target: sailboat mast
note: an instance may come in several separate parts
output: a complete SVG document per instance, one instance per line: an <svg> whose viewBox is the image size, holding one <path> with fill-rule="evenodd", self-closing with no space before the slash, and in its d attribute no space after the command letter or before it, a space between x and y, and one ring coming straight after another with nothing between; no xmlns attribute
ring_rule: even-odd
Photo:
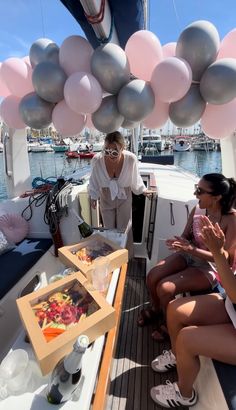
<svg viewBox="0 0 236 410"><path fill-rule="evenodd" d="M138 157L138 150L139 142L142 141L143 127L143 126L141 123L139 126L134 129L132 129L132 136L131 134L132 139L131 144L131 148L132 152L136 154ZM143 0L143 6L144 20L144 24L143 29L148 30L149 22L149 0Z"/></svg>

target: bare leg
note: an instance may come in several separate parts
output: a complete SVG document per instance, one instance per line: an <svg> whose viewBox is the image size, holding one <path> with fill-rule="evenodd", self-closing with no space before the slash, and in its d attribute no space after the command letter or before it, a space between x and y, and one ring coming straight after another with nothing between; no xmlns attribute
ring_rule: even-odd
<svg viewBox="0 0 236 410"><path fill-rule="evenodd" d="M199 355L212 358L226 363L236 365L236 331L231 323L202 326L192 326L184 328L179 332L176 343L177 370L178 374L178 384L182 395L186 397L191 397L193 384L196 378L200 368Z"/></svg>
<svg viewBox="0 0 236 410"><path fill-rule="evenodd" d="M138 319L138 325L143 326L159 319L155 313L159 314L160 308L159 300L157 296L156 289L158 282L163 278L173 273L184 270L187 265L185 260L183 256L182 257L179 253L175 253L162 260L154 267L149 271L146 282L148 287L151 298L151 306L146 309L141 309ZM156 338L154 335L154 338L159 339L159 332Z"/></svg>
<svg viewBox="0 0 236 410"><path fill-rule="evenodd" d="M166 277L176 273L184 270L187 265L185 260L183 256L182 257L179 253L175 253L160 261L157 265L150 270L147 277L147 286L150 293L152 303L154 309L158 312L160 309L159 299L157 296L156 289L160 280Z"/></svg>
<svg viewBox="0 0 236 410"><path fill-rule="evenodd" d="M210 283L205 274L198 268L192 267L188 267L181 272L174 274L170 275L159 281L156 288L156 298L159 302L159 306L166 312L166 309L169 302L174 299L175 295L185 292L192 291L197 291L206 290L210 288Z"/></svg>
<svg viewBox="0 0 236 410"><path fill-rule="evenodd" d="M186 397L190 397L192 393L192 387L200 368L199 355L209 357L229 363L236 364L236 333L225 310L224 301L219 294L212 294L174 300L170 303L167 310L168 327L171 339L172 349L177 358L178 384L182 395Z"/></svg>
<svg viewBox="0 0 236 410"><path fill-rule="evenodd" d="M225 303L219 294L210 294L208 295L199 295L195 297L187 297L174 300L168 305L167 312L167 323L173 352L175 353L175 348L177 336L182 328L189 326L206 325L212 325L230 322L224 306Z"/></svg>

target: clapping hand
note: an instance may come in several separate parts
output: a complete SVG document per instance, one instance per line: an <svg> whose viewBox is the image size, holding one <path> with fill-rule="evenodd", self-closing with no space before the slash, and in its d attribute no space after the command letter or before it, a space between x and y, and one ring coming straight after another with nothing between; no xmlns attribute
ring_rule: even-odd
<svg viewBox="0 0 236 410"><path fill-rule="evenodd" d="M206 216L202 216L200 225L201 231L200 235L202 240L207 248L214 254L214 253L221 252L224 247L225 241L225 236L218 223L217 223L213 225L210 220Z"/></svg>
<svg viewBox="0 0 236 410"><path fill-rule="evenodd" d="M178 236L174 236L174 238L168 239L166 242L167 247L172 250L179 251L189 252L193 250L194 246L186 239L182 237Z"/></svg>

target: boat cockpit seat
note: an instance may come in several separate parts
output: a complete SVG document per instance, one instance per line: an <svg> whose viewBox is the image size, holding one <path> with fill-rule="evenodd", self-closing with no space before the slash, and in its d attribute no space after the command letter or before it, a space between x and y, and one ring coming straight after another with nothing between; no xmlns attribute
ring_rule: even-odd
<svg viewBox="0 0 236 410"><path fill-rule="evenodd" d="M29 270L44 254L48 250L52 244L52 240L48 238L44 238L36 239L26 238L10 251L1 255L0 258L1 285L0 288L0 298L1 300L4 296Z"/></svg>
<svg viewBox="0 0 236 410"><path fill-rule="evenodd" d="M214 360L213 361L214 367L222 390L229 409L232 410L236 410L236 382L235 384L236 376L236 367L235 365L231 365Z"/></svg>

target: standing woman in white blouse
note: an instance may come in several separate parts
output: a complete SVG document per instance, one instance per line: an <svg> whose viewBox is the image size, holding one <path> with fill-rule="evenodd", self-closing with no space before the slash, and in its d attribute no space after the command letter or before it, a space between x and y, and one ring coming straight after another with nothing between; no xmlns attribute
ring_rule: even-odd
<svg viewBox="0 0 236 410"><path fill-rule="evenodd" d="M89 193L91 200L91 206L95 209L97 204L97 200L100 200L100 208L104 226L110 229L126 230L127 226L131 226L132 220L132 192L137 195L142 194L150 197L151 191L147 190L139 173L137 157L132 153L124 149L125 145L123 136L120 132L116 131L106 135L103 151L97 154L91 162L92 170L89 182Z"/></svg>

